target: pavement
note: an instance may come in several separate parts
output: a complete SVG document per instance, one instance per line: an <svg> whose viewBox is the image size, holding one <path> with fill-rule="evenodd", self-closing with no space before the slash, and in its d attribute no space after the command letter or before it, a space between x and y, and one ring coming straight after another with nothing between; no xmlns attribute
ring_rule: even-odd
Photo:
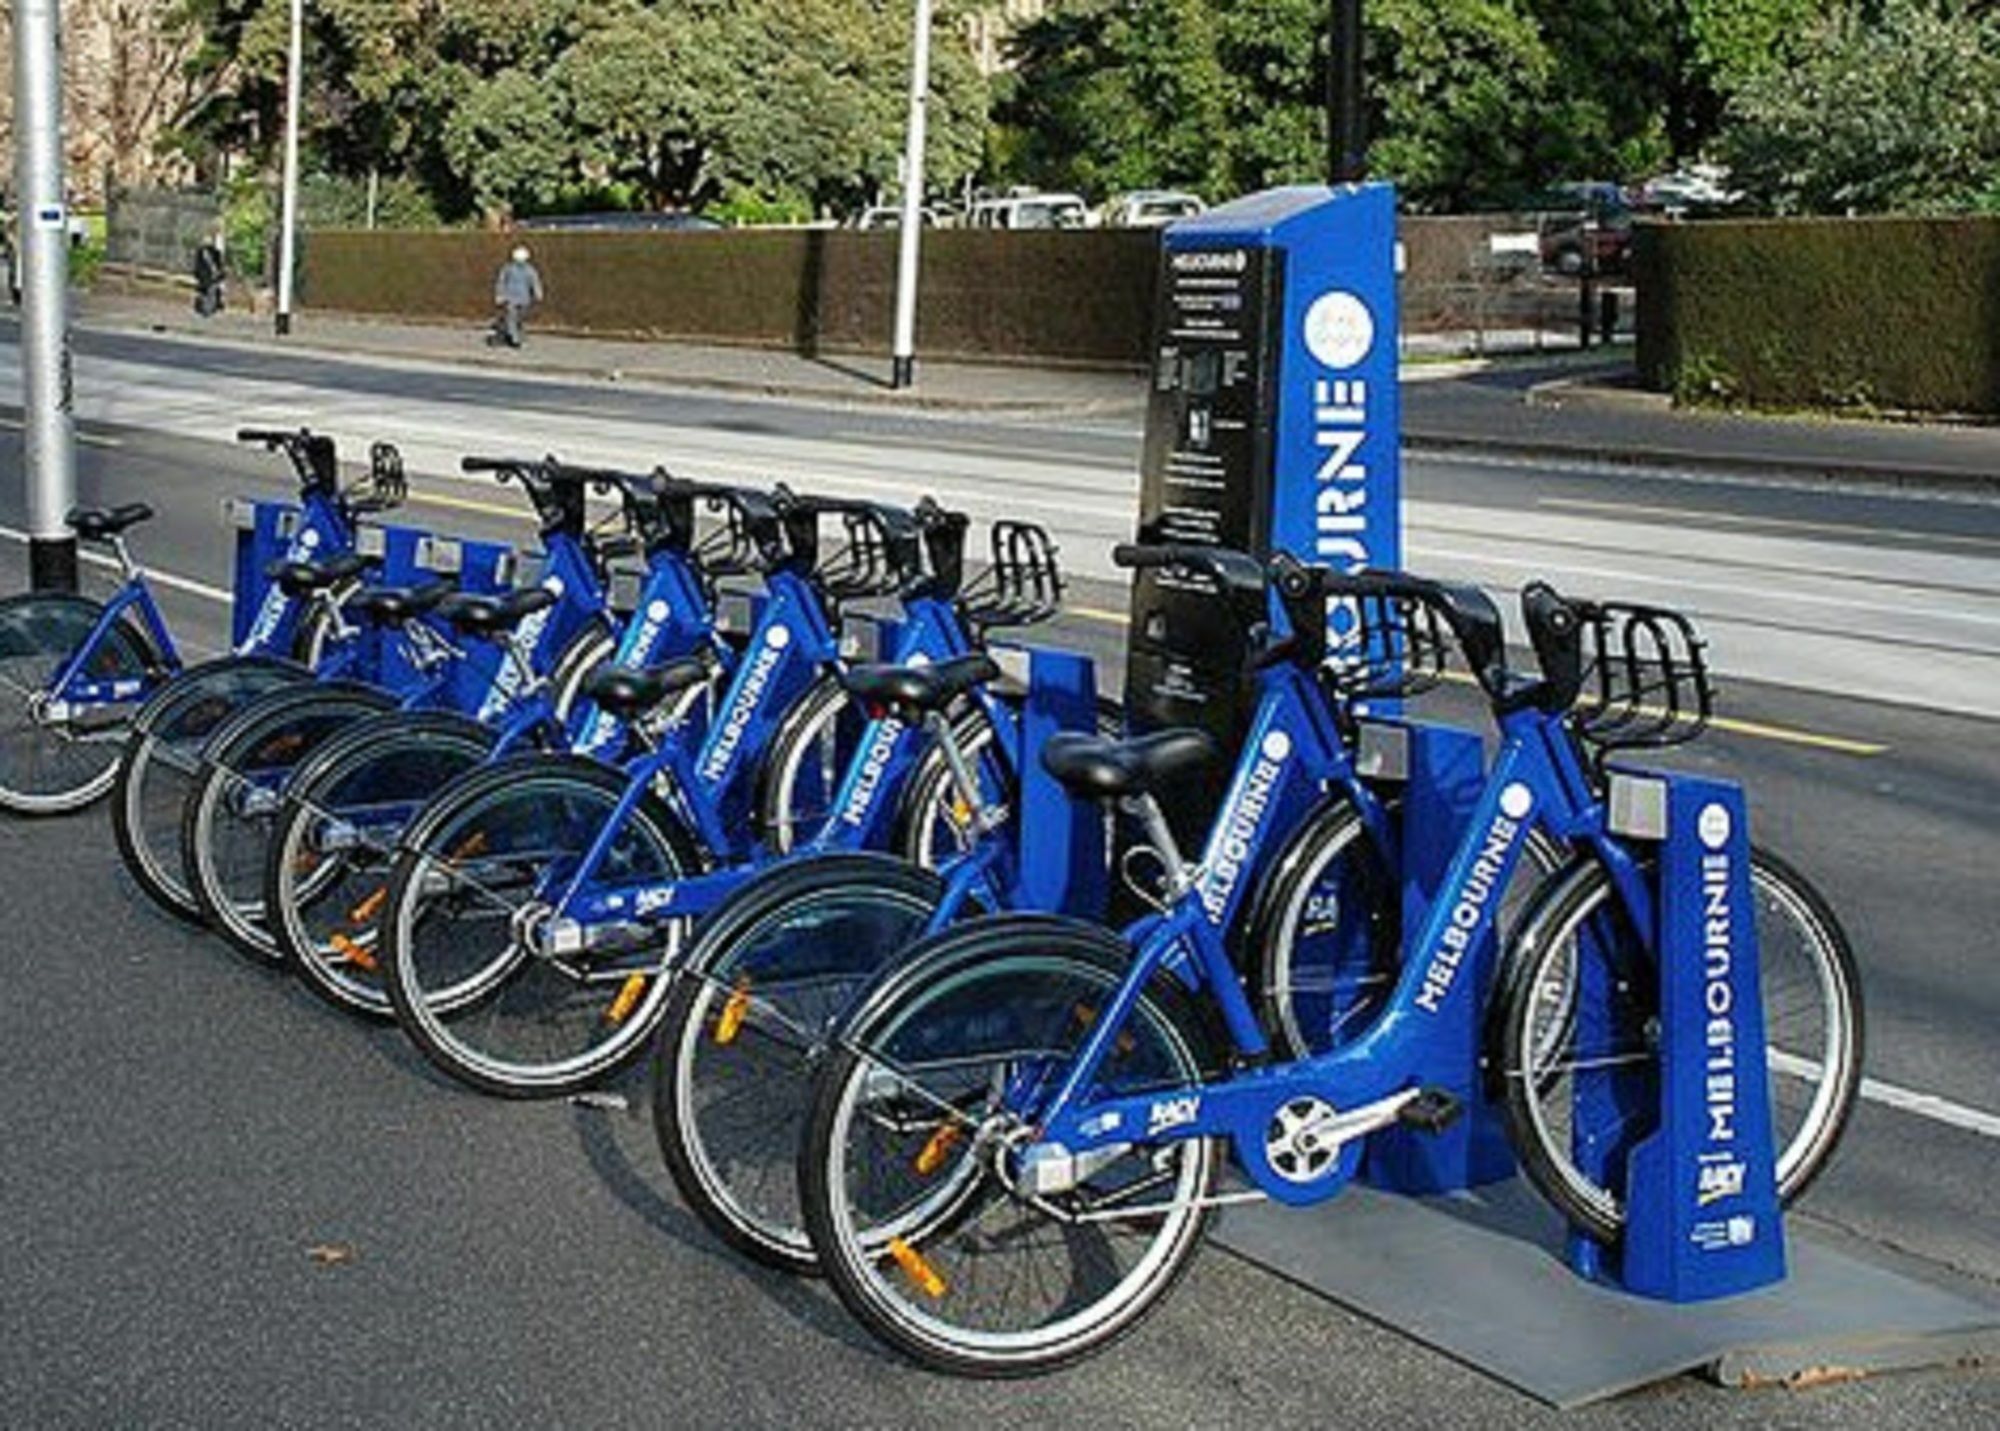
<svg viewBox="0 0 2000 1431"><path fill-rule="evenodd" d="M1490 358L1464 358L1455 338L1413 338L1406 343L1404 422L1406 443L1413 452L1507 454L1523 461L1630 465L1715 474L1752 472L1799 481L1845 481L1981 494L2000 491L2000 426L1677 409L1633 382L1628 345L1606 355L1573 349ZM77 318L81 328L110 332L144 332L255 350L317 353L524 375L917 411L1083 417L1143 414L1146 377L1128 371L1009 363L919 362L915 388L891 388L886 359L675 342L646 342L533 332L521 351L486 347L483 329L301 312L291 337L275 338L268 316L233 312L202 320L185 301L155 294L98 292L80 296Z"/></svg>

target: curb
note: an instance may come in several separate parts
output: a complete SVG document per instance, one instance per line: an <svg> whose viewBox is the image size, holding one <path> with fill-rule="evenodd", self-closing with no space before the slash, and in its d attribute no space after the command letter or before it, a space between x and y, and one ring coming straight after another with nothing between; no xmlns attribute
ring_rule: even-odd
<svg viewBox="0 0 2000 1431"><path fill-rule="evenodd" d="M2000 474L1883 463L1851 463L1821 460L1777 458L1762 454L1720 454L1661 448L1627 452L1588 444L1408 431L1405 436L1405 451L1416 455L1504 457L1511 460L1557 462L1708 478L1751 475L1785 480L1802 485L1835 486L1847 485L1972 497L2000 498Z"/></svg>

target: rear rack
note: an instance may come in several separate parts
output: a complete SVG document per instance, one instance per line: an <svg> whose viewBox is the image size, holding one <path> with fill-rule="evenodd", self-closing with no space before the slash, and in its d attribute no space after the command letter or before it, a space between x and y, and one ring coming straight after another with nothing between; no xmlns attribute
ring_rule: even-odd
<svg viewBox="0 0 2000 1431"><path fill-rule="evenodd" d="M1670 609L1626 603L1571 602L1578 616L1581 641L1581 677L1572 715L1578 737L1596 749L1599 769L1615 751L1681 745L1699 736L1712 718L1714 693L1705 658L1705 645L1686 616Z"/></svg>
<svg viewBox="0 0 2000 1431"><path fill-rule="evenodd" d="M1004 520L994 522L990 534L990 564L961 594L961 615L968 624L980 628L1021 627L1045 622L1059 612L1065 584L1057 560L1058 551L1045 527L1028 522Z"/></svg>

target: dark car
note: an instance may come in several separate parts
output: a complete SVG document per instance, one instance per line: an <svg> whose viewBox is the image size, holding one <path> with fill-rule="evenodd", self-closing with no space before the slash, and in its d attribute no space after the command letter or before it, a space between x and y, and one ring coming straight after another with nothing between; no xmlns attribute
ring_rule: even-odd
<svg viewBox="0 0 2000 1431"><path fill-rule="evenodd" d="M525 230L548 231L613 231L624 232L647 231L674 232L713 231L724 227L715 221L688 211L608 211L591 213L542 216L521 220L517 227Z"/></svg>
<svg viewBox="0 0 2000 1431"><path fill-rule="evenodd" d="M1540 215L1538 228L1543 266L1566 276L1580 276L1587 267L1600 274L1623 273L1628 266L1632 242L1634 211L1626 191L1619 185L1603 181L1583 181L1558 185L1538 197L1530 207Z"/></svg>

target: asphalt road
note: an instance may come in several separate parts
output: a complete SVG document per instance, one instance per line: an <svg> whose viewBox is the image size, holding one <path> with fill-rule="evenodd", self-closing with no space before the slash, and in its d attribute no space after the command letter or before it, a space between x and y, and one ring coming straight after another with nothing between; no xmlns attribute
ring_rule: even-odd
<svg viewBox="0 0 2000 1431"><path fill-rule="evenodd" d="M750 1272L702 1234L669 1191L634 1086L630 1111L491 1104L440 1083L389 1032L361 1030L149 908L120 874L102 812L52 824L0 824L0 913L13 937L0 1009L0 1405L15 1425L943 1424L990 1412L1083 1425L1268 1424L1347 1416L1389 1426L1533 1425L1546 1414L1516 1393L1221 1253L1208 1253L1187 1285L1131 1343L1079 1371L1005 1391L925 1378L878 1354L823 1291ZM1873 1095L1803 1217L1843 1242L2000 1296L2000 1221L1992 1212L2000 1105L2000 972L1981 936L1999 923L2000 681L1966 679L1965 667L1989 659L2000 509L1975 504L1601 471L1528 472L1498 459L1411 463L1412 562L1512 585L1537 560L1601 593L1641 580L1696 597L1730 669L1781 664L1787 685L1731 679L1720 728L1690 758L1751 782L1760 836L1805 865L1839 905L1865 963ZM925 485L989 513L1039 501L1063 532L1071 562L1124 531L1136 434L1130 422L959 421L289 359L87 336L79 366L85 500L149 499L162 513L134 543L179 588L163 593L176 630L198 649L222 644L220 497L284 487L268 460L216 440L241 423L309 420L346 438L409 437L417 471L446 469L459 451L496 446L780 476L902 495ZM2000 1417L2000 1376L1928 1373L1800 1393L1731 1394L1686 1380L1565 1420L1579 1425L1992 1424ZM506 494L430 481L417 520L525 539ZM1122 591L1086 580L1053 635L1098 653L1116 684ZM19 441L0 413L0 529L20 530ZM0 589L18 588L25 565L18 542L0 539ZM1899 1093L1935 1095L1955 1116L1906 1112Z"/></svg>

